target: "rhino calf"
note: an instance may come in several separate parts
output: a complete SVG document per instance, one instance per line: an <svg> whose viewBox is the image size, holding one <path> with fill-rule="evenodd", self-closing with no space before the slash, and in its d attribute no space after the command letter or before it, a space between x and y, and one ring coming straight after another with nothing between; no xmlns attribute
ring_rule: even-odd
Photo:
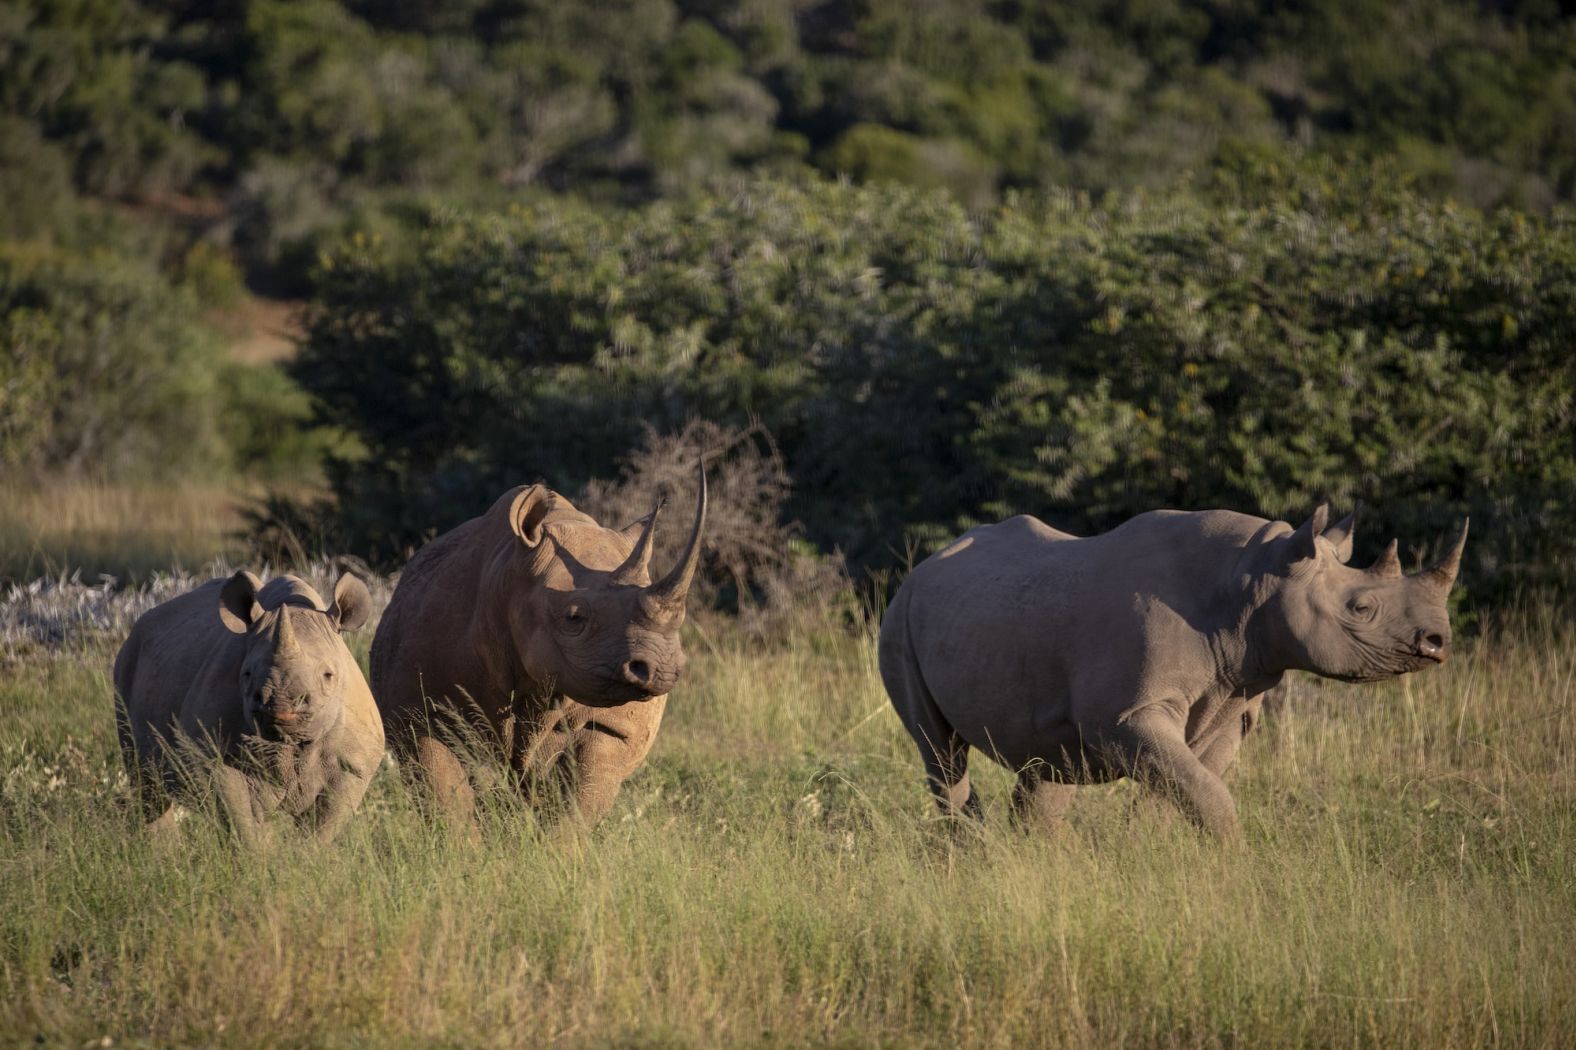
<svg viewBox="0 0 1576 1050"><path fill-rule="evenodd" d="M427 543L406 567L375 636L371 657L372 679L392 747L404 767L429 789L445 815L469 824L475 789L453 746L456 721L478 729L529 791L544 785L557 792L575 817L588 825L607 813L625 779L642 763L658 732L668 693L682 674L684 658L679 638L688 590L697 567L707 508L706 481L701 469L695 518L685 550L667 576L652 583L649 565L658 510L621 530L605 528L544 485L523 486L502 495L490 510Z"/></svg>
<svg viewBox="0 0 1576 1050"><path fill-rule="evenodd" d="M1373 682L1444 662L1452 639L1446 608L1466 538L1466 522L1437 565L1409 577L1403 574L1394 543L1368 570L1348 567L1356 515L1327 528L1327 508L1321 505L1301 527L1227 511L1145 513L1104 535L1078 539L1026 515L974 529L914 569L895 595L880 630L879 665L887 692L921 753L931 787L944 813L980 813L966 770L971 746L1019 773L1014 808L1027 822L1057 822L1077 785L1135 775L1173 797L1198 825L1228 838L1239 833L1234 801L1221 778L1258 716L1262 695L1293 669L1350 682Z"/></svg>
<svg viewBox="0 0 1576 1050"><path fill-rule="evenodd" d="M139 788L146 811L156 827L174 823L172 798L203 758L213 763L218 797L238 837L250 847L264 843L270 818L280 812L314 828L317 838L327 841L339 832L357 808L384 753L383 729L365 679L340 635L363 626L371 611L371 597L360 579L345 573L336 583L333 606L325 605L315 590L297 577L284 574L263 585L251 572L239 571L228 579L216 579L151 609L136 621L114 664L120 742L128 771Z"/></svg>

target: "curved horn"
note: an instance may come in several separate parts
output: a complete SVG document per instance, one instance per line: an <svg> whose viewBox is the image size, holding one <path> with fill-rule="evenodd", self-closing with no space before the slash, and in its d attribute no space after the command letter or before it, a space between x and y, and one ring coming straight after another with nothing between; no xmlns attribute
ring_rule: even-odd
<svg viewBox="0 0 1576 1050"><path fill-rule="evenodd" d="M699 561L702 535L707 511L708 497L703 457L697 465L699 484L697 508L693 526L685 549L678 562L668 575L647 590L646 597L668 615L675 611L681 611Z"/></svg>
<svg viewBox="0 0 1576 1050"><path fill-rule="evenodd" d="M1401 563L1398 554L1398 543L1397 539L1392 539L1384 551L1366 571L1369 574L1384 579L1390 579L1399 578L1404 575Z"/></svg>
<svg viewBox="0 0 1576 1050"><path fill-rule="evenodd" d="M615 584L639 584L649 579L649 562L654 542L655 527L659 514L667 500L663 496L644 520L644 526L629 556L612 574L611 581Z"/></svg>
<svg viewBox="0 0 1576 1050"><path fill-rule="evenodd" d="M1447 592L1453 585L1458 573L1468 532L1469 519L1464 518L1458 529L1455 537L1439 560L1419 575Z"/></svg>

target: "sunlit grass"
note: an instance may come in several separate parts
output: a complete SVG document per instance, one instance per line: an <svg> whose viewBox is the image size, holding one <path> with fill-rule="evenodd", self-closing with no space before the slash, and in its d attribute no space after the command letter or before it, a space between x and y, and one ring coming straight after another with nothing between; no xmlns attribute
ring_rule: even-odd
<svg viewBox="0 0 1576 1050"><path fill-rule="evenodd" d="M106 632L15 655L0 684L0 1037L81 1045L108 1035L119 1045L584 1045L1216 1046L1220 1045L1567 1046L1576 1024L1576 728L1576 632L1546 610L1488 629L1446 667L1400 682L1362 689L1299 678L1272 704L1231 779L1245 818L1246 847L1221 848L1124 784L1084 791L1061 835L1027 838L1006 822L1007 774L978 765L989 820L983 832L956 834L932 814L912 747L884 701L869 636L809 618L770 645L712 624L686 638L692 662L648 765L630 781L609 819L586 840L543 829L506 795L491 798L479 845L455 839L423 821L396 775L380 774L363 812L340 843L241 858L211 816L199 811L170 848L149 843L130 819L114 746L107 667L118 639Z"/></svg>

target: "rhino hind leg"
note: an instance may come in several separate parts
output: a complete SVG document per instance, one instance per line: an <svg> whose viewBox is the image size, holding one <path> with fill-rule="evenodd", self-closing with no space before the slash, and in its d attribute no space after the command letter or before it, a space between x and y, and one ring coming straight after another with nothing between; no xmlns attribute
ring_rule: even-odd
<svg viewBox="0 0 1576 1050"><path fill-rule="evenodd" d="M1027 831L1055 831L1063 824L1066 812L1074 797L1075 785L1043 778L1033 767L1020 771L1013 793L1013 816L1018 825Z"/></svg>
<svg viewBox="0 0 1576 1050"><path fill-rule="evenodd" d="M973 791L968 773L969 746L945 719L928 694L902 696L905 702L895 702L900 695L889 686L900 718L918 747L926 774L927 784L944 816L965 816L979 821L984 818L977 794Z"/></svg>
<svg viewBox="0 0 1576 1050"><path fill-rule="evenodd" d="M984 817L977 793L973 791L968 772L969 746L941 717L938 710L933 718L927 718L917 725L905 718L905 723L918 746L927 777L927 783L943 815L968 817L979 821Z"/></svg>

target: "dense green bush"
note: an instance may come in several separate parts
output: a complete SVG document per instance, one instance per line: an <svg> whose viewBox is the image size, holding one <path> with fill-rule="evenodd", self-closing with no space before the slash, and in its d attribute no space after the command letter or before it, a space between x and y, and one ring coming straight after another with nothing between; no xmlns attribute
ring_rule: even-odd
<svg viewBox="0 0 1576 1050"><path fill-rule="evenodd" d="M108 250L82 254L36 241L0 243L0 467L10 474L209 480L239 469L260 478L281 478L314 469L326 436L308 425L310 410L306 396L275 366L231 363L221 338L203 322L197 291L223 287L223 271L201 252L188 253L185 269L189 283L172 284L155 269Z"/></svg>
<svg viewBox="0 0 1576 1050"><path fill-rule="evenodd" d="M195 323L194 306L155 273L108 254L81 256L24 242L0 248L0 346L5 347L5 402L0 405L0 425L6 437L0 451L7 466L55 472L156 473L171 475L214 468L223 459L216 432L217 368L223 349Z"/></svg>
<svg viewBox="0 0 1576 1050"><path fill-rule="evenodd" d="M437 222L415 255L361 241L323 258L318 306L296 374L334 421L364 442L366 458L332 466L347 541L384 558L425 533L471 516L507 485L541 476L567 490L604 475L647 425L672 430L694 414L735 423L758 417L776 436L798 491L793 509L814 540L867 567L890 563L976 522L1027 510L1073 530L1100 529L1153 506L1225 506L1275 515L1304 515L1319 498L1370 503L1382 528L1422 546L1464 511L1475 517L1474 580L1497 588L1536 578L1541 566L1569 565L1576 452L1576 225L1508 212L1485 215L1400 188L1393 172L1315 164L1288 174L1245 164L1251 176L1220 175L1212 197L1021 197L973 218L947 195L818 183L754 182L614 216L565 202Z"/></svg>

